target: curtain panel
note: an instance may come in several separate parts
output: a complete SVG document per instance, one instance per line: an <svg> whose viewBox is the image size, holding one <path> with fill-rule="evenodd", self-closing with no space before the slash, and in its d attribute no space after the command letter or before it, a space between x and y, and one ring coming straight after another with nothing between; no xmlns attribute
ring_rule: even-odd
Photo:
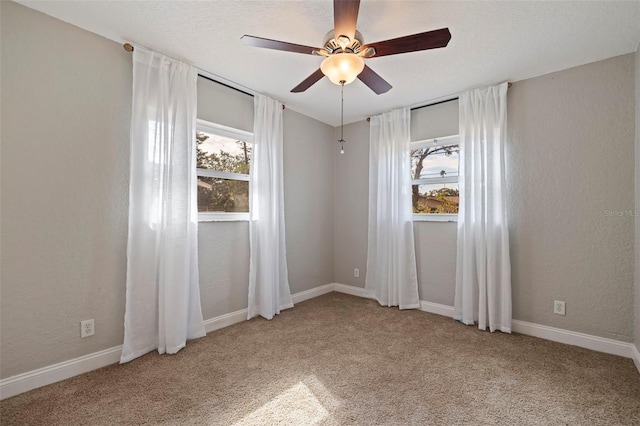
<svg viewBox="0 0 640 426"><path fill-rule="evenodd" d="M385 306L397 306L401 309L420 309L417 279L412 211L410 164L410 109L402 108L370 118L369 192L369 214L367 268L365 288L369 295Z"/></svg>
<svg viewBox="0 0 640 426"><path fill-rule="evenodd" d="M456 289L455 293L454 318L468 325L477 321L480 329L499 330L510 333L512 312L511 291L511 270L510 266L505 165L505 155L507 110L506 95L508 87L505 83L498 86L464 92L459 98L460 170L460 201L458 219Z"/></svg>
<svg viewBox="0 0 640 426"><path fill-rule="evenodd" d="M197 180L195 166L196 87L197 74L195 68L136 45L133 54L133 95L131 133L129 227L127 254L125 333L121 362L127 362L155 349L160 353L175 353L185 346L187 340L205 335L200 302L197 248Z"/></svg>
<svg viewBox="0 0 640 426"><path fill-rule="evenodd" d="M250 262L248 308L248 319L258 315L270 320L283 309L293 307L288 280L284 208L283 159L283 112L281 103L264 95L256 94L254 98L254 144L250 175Z"/></svg>

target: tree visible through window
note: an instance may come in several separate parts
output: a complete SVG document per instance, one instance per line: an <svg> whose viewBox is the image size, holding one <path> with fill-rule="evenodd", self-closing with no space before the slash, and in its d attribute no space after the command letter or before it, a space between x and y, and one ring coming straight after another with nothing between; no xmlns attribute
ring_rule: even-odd
<svg viewBox="0 0 640 426"><path fill-rule="evenodd" d="M412 143L411 160L412 196L413 212L417 214L457 214L459 203L458 174L459 148L458 143L446 143L450 142L457 142L457 135L436 140Z"/></svg>
<svg viewBox="0 0 640 426"><path fill-rule="evenodd" d="M196 136L198 187L198 211L202 213L208 212L223 213L249 213L249 177L252 149L252 144L239 138L229 137L199 126Z"/></svg>

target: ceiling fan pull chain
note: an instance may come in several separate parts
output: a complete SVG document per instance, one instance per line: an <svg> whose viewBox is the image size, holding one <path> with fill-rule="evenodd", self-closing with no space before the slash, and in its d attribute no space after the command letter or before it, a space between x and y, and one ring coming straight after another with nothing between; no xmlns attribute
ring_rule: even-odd
<svg viewBox="0 0 640 426"><path fill-rule="evenodd" d="M344 154L344 142L345 142L343 138L343 128L344 106L344 86L345 82L344 80L340 82L341 86L341 137L339 141L338 142L340 143L341 147L340 154Z"/></svg>

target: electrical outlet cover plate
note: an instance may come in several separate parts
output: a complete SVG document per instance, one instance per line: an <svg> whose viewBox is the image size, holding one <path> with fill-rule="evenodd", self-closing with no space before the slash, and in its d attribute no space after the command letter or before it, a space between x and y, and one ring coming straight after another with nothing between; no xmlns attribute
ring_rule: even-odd
<svg viewBox="0 0 640 426"><path fill-rule="evenodd" d="M83 338L91 336L95 334L94 319L88 319L90 320L81 321L81 338Z"/></svg>
<svg viewBox="0 0 640 426"><path fill-rule="evenodd" d="M554 300L554 313L557 314L561 315L565 315L565 302L563 301Z"/></svg>
<svg viewBox="0 0 640 426"><path fill-rule="evenodd" d="M359 268L354 268L354 277L359 278L360 273Z"/></svg>

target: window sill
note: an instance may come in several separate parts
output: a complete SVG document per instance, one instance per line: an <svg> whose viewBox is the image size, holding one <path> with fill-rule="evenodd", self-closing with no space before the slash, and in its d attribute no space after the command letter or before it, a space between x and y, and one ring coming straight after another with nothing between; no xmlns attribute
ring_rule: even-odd
<svg viewBox="0 0 640 426"><path fill-rule="evenodd" d="M249 221L249 213L226 213L222 212L218 213L204 213L200 212L198 215L198 222L216 222L239 221Z"/></svg>
<svg viewBox="0 0 640 426"><path fill-rule="evenodd" d="M416 222L423 222L421 221L430 222L458 222L458 214L413 214L413 221Z"/></svg>

